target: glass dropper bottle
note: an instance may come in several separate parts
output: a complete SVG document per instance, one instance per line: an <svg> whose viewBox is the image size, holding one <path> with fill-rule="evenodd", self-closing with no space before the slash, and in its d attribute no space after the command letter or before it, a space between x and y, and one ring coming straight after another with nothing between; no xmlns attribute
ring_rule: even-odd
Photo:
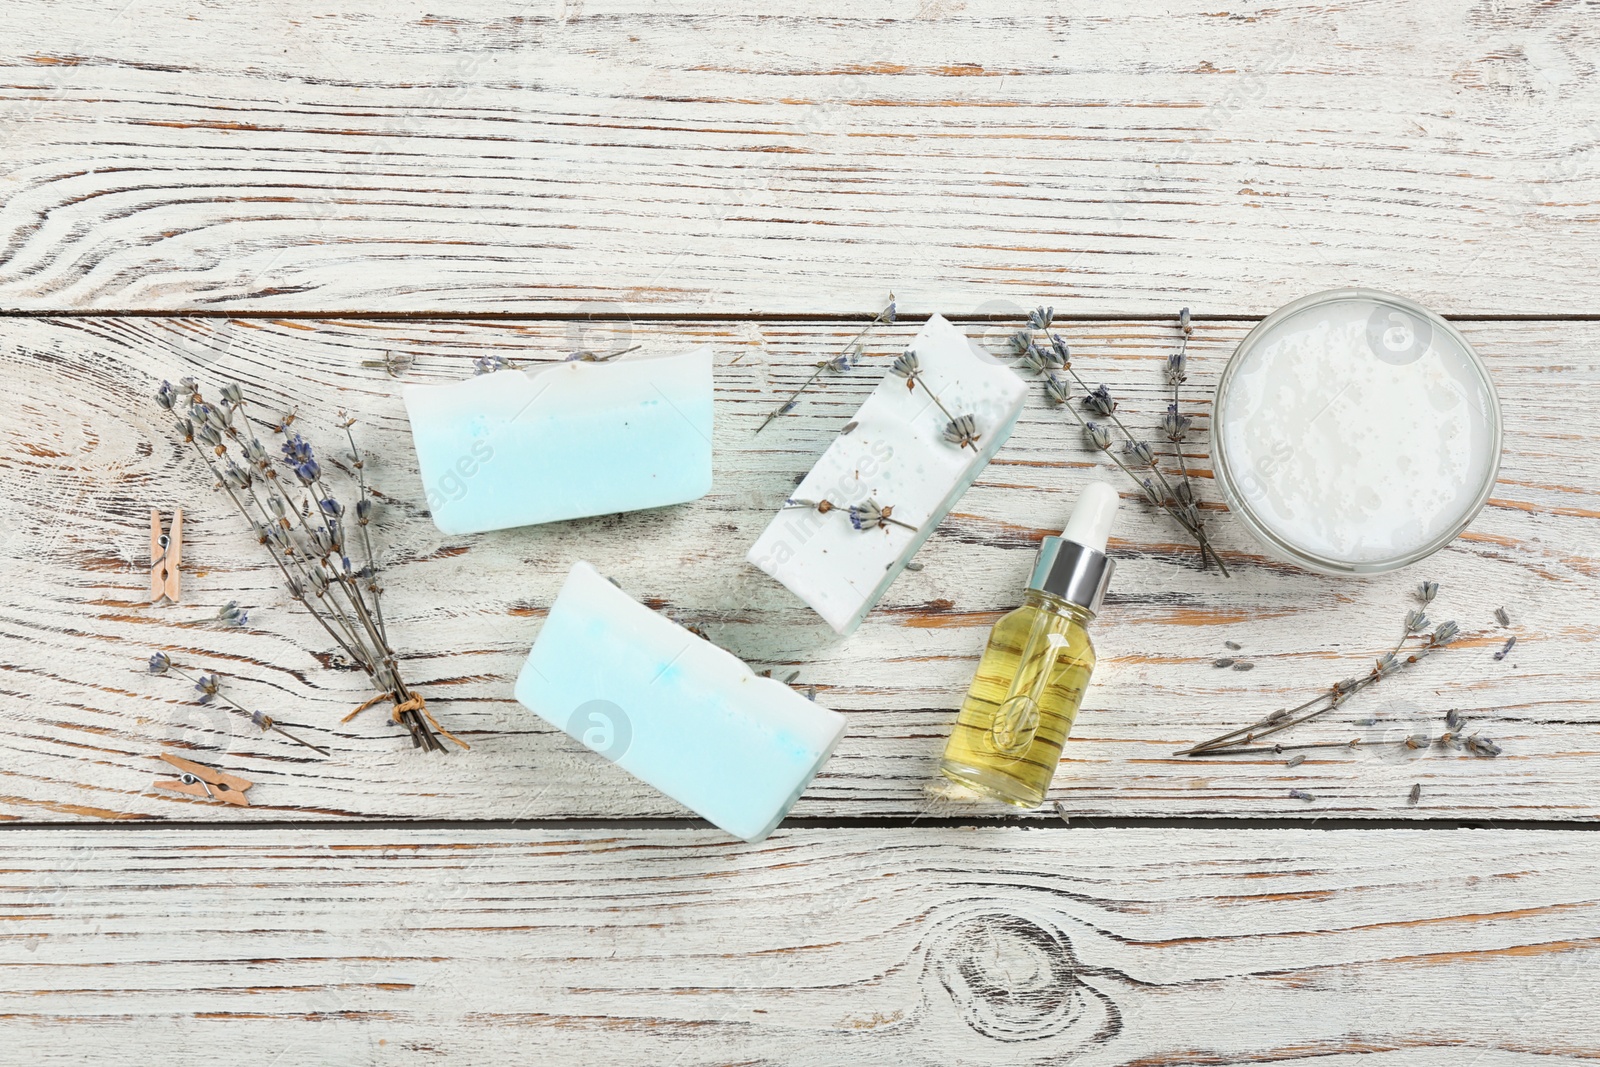
<svg viewBox="0 0 1600 1067"><path fill-rule="evenodd" d="M1042 803L1095 666L1095 654L1087 627L1099 611L1115 565L1105 552L1119 500L1111 485L1096 481L1084 487L1063 534L1044 538L1021 606L1001 618L992 631L940 764L941 775L987 798L1030 809Z"/></svg>

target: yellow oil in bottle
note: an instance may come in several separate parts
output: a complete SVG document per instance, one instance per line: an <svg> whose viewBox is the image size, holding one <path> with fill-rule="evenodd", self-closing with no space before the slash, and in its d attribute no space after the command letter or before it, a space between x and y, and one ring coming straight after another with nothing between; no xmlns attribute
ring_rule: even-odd
<svg viewBox="0 0 1600 1067"><path fill-rule="evenodd" d="M1042 803L1080 706L1096 660L1086 624L1093 617L1085 608L1038 589L1029 589L1021 606L1003 617L994 627L939 767L943 776L993 799L1030 809Z"/></svg>

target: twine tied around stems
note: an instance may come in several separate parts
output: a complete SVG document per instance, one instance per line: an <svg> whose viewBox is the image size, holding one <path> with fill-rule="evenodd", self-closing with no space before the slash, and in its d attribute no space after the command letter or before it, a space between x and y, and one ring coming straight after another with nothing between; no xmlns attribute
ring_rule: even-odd
<svg viewBox="0 0 1600 1067"><path fill-rule="evenodd" d="M402 716L409 712L420 712L435 731L447 738L465 750L470 750L470 746L440 725L428 709L425 701L420 695L412 694L407 700L394 703L390 720L400 725L405 726ZM348 713L340 722L348 722L367 709L384 701L394 701L394 693L386 691L377 694Z"/></svg>

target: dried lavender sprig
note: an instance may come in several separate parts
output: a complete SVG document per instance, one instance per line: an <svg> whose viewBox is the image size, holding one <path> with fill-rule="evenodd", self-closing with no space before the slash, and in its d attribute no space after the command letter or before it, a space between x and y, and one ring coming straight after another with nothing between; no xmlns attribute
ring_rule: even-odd
<svg viewBox="0 0 1600 1067"><path fill-rule="evenodd" d="M1203 568L1208 560L1215 561L1224 577L1232 576L1208 537L1185 466L1182 487L1174 487L1156 461L1148 444L1135 437L1116 413L1117 404L1104 384L1092 390L1072 366L1069 349L1059 336L1048 332L1053 320L1053 308L1041 307L1029 314L1027 328L1012 334L1012 343L1023 354L1022 367L1044 373L1047 396L1074 416L1092 440L1130 476L1150 503L1169 514L1198 544ZM1091 424L1073 407L1074 396L1053 371L1063 369L1084 392L1078 402L1095 415L1109 419L1124 436L1124 449L1146 465L1161 485L1161 492L1148 479L1139 477L1109 451L1109 439L1104 446L1089 428ZM1047 349L1032 338L1032 331L1043 331L1051 342ZM1168 357L1168 378L1173 374L1174 358ZM1187 430L1187 419L1172 429ZM1180 323L1187 326L1187 314L1180 315ZM1173 418L1182 419L1173 408Z"/></svg>
<svg viewBox="0 0 1600 1067"><path fill-rule="evenodd" d="M970 447L975 452L979 451L976 442L981 436L976 430L976 418L970 414L954 416L943 403L937 393L922 377L922 371L919 358L913 349L907 348L891 365L891 373L906 380L908 390L920 385L948 420L944 432L945 438L960 447Z"/></svg>
<svg viewBox="0 0 1600 1067"><path fill-rule="evenodd" d="M328 750L303 739L277 725L270 716L248 710L222 692L215 673L197 677L174 665L165 653L158 652L151 655L148 662L148 672L157 675L173 674L190 682L203 695L196 701L201 704L209 704L213 698L235 711L244 715L264 731L275 732L296 743L314 750L325 756L331 755Z"/></svg>
<svg viewBox="0 0 1600 1067"><path fill-rule="evenodd" d="M351 449L352 464L357 476L359 495L356 511L357 525L360 531L366 556L368 585L372 594L378 629L387 647L389 643L382 609L381 590L377 580L378 568L368 526L372 505L369 488L365 478L365 463L364 456L354 438L352 430L355 419L341 410L340 415L340 425L344 430Z"/></svg>
<svg viewBox="0 0 1600 1067"><path fill-rule="evenodd" d="M1454 622L1441 623L1432 633L1422 637L1425 643L1401 658L1407 642L1422 635L1417 633L1427 621L1414 610L1407 613L1402 636L1393 649L1378 658L1366 676L1349 678L1335 683L1328 690L1291 709L1281 709L1252 724L1222 734L1175 753L1188 756L1221 755L1245 750L1255 741L1317 717L1343 704L1349 697L1386 677L1418 662L1452 642L1460 631Z"/></svg>
<svg viewBox="0 0 1600 1067"><path fill-rule="evenodd" d="M1447 731L1436 738L1426 734L1412 735L1398 741L1360 738L1353 738L1343 741L1311 742L1307 743L1236 746L1203 754L1224 756L1245 755L1277 756L1287 752L1312 750L1396 747L1410 751L1419 751L1433 746L1464 747L1474 755L1489 758L1502 754L1503 749L1491 739L1477 734L1464 738Z"/></svg>
<svg viewBox="0 0 1600 1067"><path fill-rule="evenodd" d="M1149 502L1167 515L1200 544L1203 558L1209 550L1225 577L1230 575L1225 565L1186 517L1175 509L1164 504L1152 483L1147 479L1142 479L1110 449L1110 435L1095 424L1087 420L1068 401L1059 398L1067 395L1065 390L1051 391L1050 386L1058 383L1059 379L1050 378L1046 383L1047 392L1078 421L1088 441L1104 453L1133 481Z"/></svg>
<svg viewBox="0 0 1600 1067"><path fill-rule="evenodd" d="M385 351L381 359L370 359L362 360L361 366L365 368L382 368L389 377L398 377L402 375L410 368L414 361L414 357L408 353L402 353L397 355L392 351Z"/></svg>
<svg viewBox="0 0 1600 1067"><path fill-rule="evenodd" d="M1192 421L1179 413L1180 387L1187 379L1186 368L1187 346L1193 330L1189 307L1183 307L1179 311L1178 322L1180 340L1178 349L1167 358L1165 374L1172 391L1168 414L1163 421L1163 428L1168 439L1173 445L1174 455L1179 465L1183 484L1190 501L1194 497L1192 485L1187 467L1182 445Z"/></svg>
<svg viewBox="0 0 1600 1067"><path fill-rule="evenodd" d="M918 527L892 517L894 505L880 505L872 497L859 504L847 506L838 505L826 499L816 501L798 498L789 498L779 510L793 510L800 509L815 510L821 515L837 510L845 513L856 530L865 530L893 525L913 531Z"/></svg>
<svg viewBox="0 0 1600 1067"><path fill-rule="evenodd" d="M896 320L896 300L891 292L888 304L846 344L840 354L830 359L819 362L811 376L770 412L754 432L758 434L777 418L793 410L797 406L798 398L818 380L824 372L843 374L853 367L859 357L861 340L873 327L882 324L893 324Z"/></svg>

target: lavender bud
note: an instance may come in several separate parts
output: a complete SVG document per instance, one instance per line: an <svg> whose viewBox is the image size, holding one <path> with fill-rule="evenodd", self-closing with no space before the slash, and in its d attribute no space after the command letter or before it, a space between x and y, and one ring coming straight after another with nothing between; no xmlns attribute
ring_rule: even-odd
<svg viewBox="0 0 1600 1067"><path fill-rule="evenodd" d="M151 655L148 662L148 672L154 675L162 675L166 673L172 664L169 658L165 653L158 652Z"/></svg>
<svg viewBox="0 0 1600 1067"><path fill-rule="evenodd" d="M344 511L343 507L337 499L329 497L319 501L319 507L324 515L332 517L337 517L342 515Z"/></svg>
<svg viewBox="0 0 1600 1067"><path fill-rule="evenodd" d="M1189 307L1182 307L1179 313L1179 329L1186 335L1192 333L1192 325L1190 311Z"/></svg>
<svg viewBox="0 0 1600 1067"><path fill-rule="evenodd" d="M1407 633L1415 633L1424 629L1429 623L1427 616L1421 609L1412 609L1407 612L1404 622Z"/></svg>
<svg viewBox="0 0 1600 1067"><path fill-rule="evenodd" d="M160 407L165 410L172 410L177 402L178 394L169 381L163 380L160 387L155 395L155 399Z"/></svg>
<svg viewBox="0 0 1600 1067"><path fill-rule="evenodd" d="M1034 330L1047 330L1053 320L1053 307L1046 307L1042 306L1029 313L1028 324Z"/></svg>
<svg viewBox="0 0 1600 1067"><path fill-rule="evenodd" d="M1167 358L1164 369L1164 374L1167 384L1174 386L1181 385L1187 380L1186 371L1186 354L1181 351L1170 353Z"/></svg>
<svg viewBox="0 0 1600 1067"><path fill-rule="evenodd" d="M1031 345L1020 358L1018 367L1029 373L1041 373L1047 370L1049 366L1044 359L1038 346Z"/></svg>
<svg viewBox="0 0 1600 1067"><path fill-rule="evenodd" d="M194 689L200 694L196 699L197 703L204 705L210 703L219 690L219 682L217 676L213 675L201 675L195 682Z"/></svg>
<svg viewBox="0 0 1600 1067"><path fill-rule="evenodd" d="M229 383L222 387L220 392L223 400L230 405L236 406L243 403L243 396L241 388L237 383Z"/></svg>
<svg viewBox="0 0 1600 1067"><path fill-rule="evenodd" d="M1454 621L1448 621L1436 628L1431 639L1432 645L1441 646L1451 643L1459 633L1459 628Z"/></svg>
<svg viewBox="0 0 1600 1067"><path fill-rule="evenodd" d="M1033 347L1033 333L1029 330L1024 329L1014 332L1008 339L1019 355L1030 352Z"/></svg>
<svg viewBox="0 0 1600 1067"><path fill-rule="evenodd" d="M1109 449L1111 441L1110 434L1103 428L1092 422L1086 424L1084 428L1085 435L1093 446L1101 450Z"/></svg>
<svg viewBox="0 0 1600 1067"><path fill-rule="evenodd" d="M372 510L372 501L368 498L364 498L357 502L355 511L358 522L364 526L369 520Z"/></svg>
<svg viewBox="0 0 1600 1067"><path fill-rule="evenodd" d="M1059 405L1066 405L1071 399L1071 393L1070 388L1066 382L1052 375L1045 383L1045 389L1048 399Z"/></svg>
<svg viewBox="0 0 1600 1067"><path fill-rule="evenodd" d="M1139 441L1129 441L1124 443L1123 449L1124 453L1141 464L1147 466L1154 466L1155 458L1150 446L1145 442Z"/></svg>
<svg viewBox="0 0 1600 1067"><path fill-rule="evenodd" d="M863 530L883 525L884 511L873 499L869 498L863 503L849 507L849 518L853 527L858 530Z"/></svg>
<svg viewBox="0 0 1600 1067"><path fill-rule="evenodd" d="M1183 441L1192 421L1191 419L1179 413L1176 403L1168 403L1167 411L1162 421L1162 429L1168 440L1176 443Z"/></svg>
<svg viewBox="0 0 1600 1067"><path fill-rule="evenodd" d="M497 354L480 357L474 361L474 375L477 376L497 372L506 368L507 364L504 358Z"/></svg>
<svg viewBox="0 0 1600 1067"><path fill-rule="evenodd" d="M944 429L943 435L946 440L960 447L967 447L973 445L981 436L977 429L977 425L975 417L969 414L963 414L951 420Z"/></svg>
<svg viewBox="0 0 1600 1067"><path fill-rule="evenodd" d="M1107 387L1102 384L1085 396L1082 401L1083 406L1095 414L1105 417L1112 415L1116 408L1116 402L1111 396Z"/></svg>
<svg viewBox="0 0 1600 1067"><path fill-rule="evenodd" d="M1417 589L1417 594L1419 598L1424 605L1431 603L1436 596L1439 588L1438 583L1433 581L1425 581L1420 583Z"/></svg>
<svg viewBox="0 0 1600 1067"><path fill-rule="evenodd" d="M909 380L915 377L920 371L920 361L913 349L906 349L892 364L890 369L892 373L899 377Z"/></svg>

